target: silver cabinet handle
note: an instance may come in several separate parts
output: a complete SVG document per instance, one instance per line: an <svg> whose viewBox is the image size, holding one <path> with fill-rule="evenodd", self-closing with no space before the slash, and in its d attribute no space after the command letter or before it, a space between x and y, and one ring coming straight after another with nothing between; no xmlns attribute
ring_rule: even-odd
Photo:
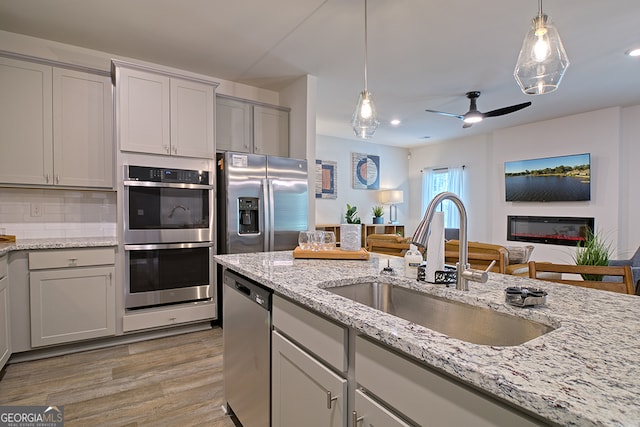
<svg viewBox="0 0 640 427"><path fill-rule="evenodd" d="M337 400L338 398L337 396L333 397L331 391L328 391L327 394L327 409L331 409L332 407L332 402Z"/></svg>
<svg viewBox="0 0 640 427"><path fill-rule="evenodd" d="M170 147L166 145L165 144L164 148L167 154L170 154Z"/></svg>
<svg viewBox="0 0 640 427"><path fill-rule="evenodd" d="M357 427L357 424L365 419L363 418L365 417L359 417L357 416L357 412L354 410L352 413L352 427Z"/></svg>
<svg viewBox="0 0 640 427"><path fill-rule="evenodd" d="M45 179L47 184L48 182L49 184L49 174L47 173Z"/></svg>
<svg viewBox="0 0 640 427"><path fill-rule="evenodd" d="M60 179L59 175L56 175L56 184L59 184L60 180Z"/></svg>

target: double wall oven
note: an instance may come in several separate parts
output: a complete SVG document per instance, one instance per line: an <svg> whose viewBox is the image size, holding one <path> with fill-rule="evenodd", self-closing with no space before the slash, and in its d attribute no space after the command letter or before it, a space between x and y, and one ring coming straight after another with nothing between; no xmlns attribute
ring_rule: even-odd
<svg viewBox="0 0 640 427"><path fill-rule="evenodd" d="M125 305L128 310L187 302L208 301L215 297L215 272L212 264L213 250L213 211L214 196L213 175L206 171L126 165L124 169L124 216L125 282L126 280Z"/></svg>

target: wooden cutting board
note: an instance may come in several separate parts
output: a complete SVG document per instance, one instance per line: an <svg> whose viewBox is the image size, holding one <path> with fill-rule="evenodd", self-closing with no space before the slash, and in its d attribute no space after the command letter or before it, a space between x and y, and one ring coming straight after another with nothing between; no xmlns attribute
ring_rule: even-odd
<svg viewBox="0 0 640 427"><path fill-rule="evenodd" d="M15 242L16 240L16 236L14 235L0 235L0 243Z"/></svg>
<svg viewBox="0 0 640 427"><path fill-rule="evenodd" d="M296 247L293 252L294 258L303 259L332 259L341 260L339 259L348 260L367 260L370 258L370 254L366 249L362 248L358 251L348 251L338 248L331 250L323 250L317 251L307 250L303 250L299 247Z"/></svg>

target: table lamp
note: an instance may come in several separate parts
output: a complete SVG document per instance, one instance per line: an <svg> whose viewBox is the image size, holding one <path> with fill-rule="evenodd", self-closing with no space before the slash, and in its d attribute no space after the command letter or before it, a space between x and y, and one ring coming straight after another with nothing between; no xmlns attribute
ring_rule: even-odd
<svg viewBox="0 0 640 427"><path fill-rule="evenodd" d="M379 192L379 202L386 205L390 205L390 212L389 223L393 224L397 224L397 208L396 204L403 203L403 190L384 190Z"/></svg>

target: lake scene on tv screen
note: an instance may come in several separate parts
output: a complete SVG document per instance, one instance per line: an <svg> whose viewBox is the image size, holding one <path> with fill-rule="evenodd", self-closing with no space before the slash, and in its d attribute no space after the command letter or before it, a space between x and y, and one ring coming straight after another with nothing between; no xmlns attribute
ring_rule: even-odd
<svg viewBox="0 0 640 427"><path fill-rule="evenodd" d="M590 200L590 154L583 154L505 162L505 179L506 201L536 201L540 202L563 201L583 201Z"/></svg>

